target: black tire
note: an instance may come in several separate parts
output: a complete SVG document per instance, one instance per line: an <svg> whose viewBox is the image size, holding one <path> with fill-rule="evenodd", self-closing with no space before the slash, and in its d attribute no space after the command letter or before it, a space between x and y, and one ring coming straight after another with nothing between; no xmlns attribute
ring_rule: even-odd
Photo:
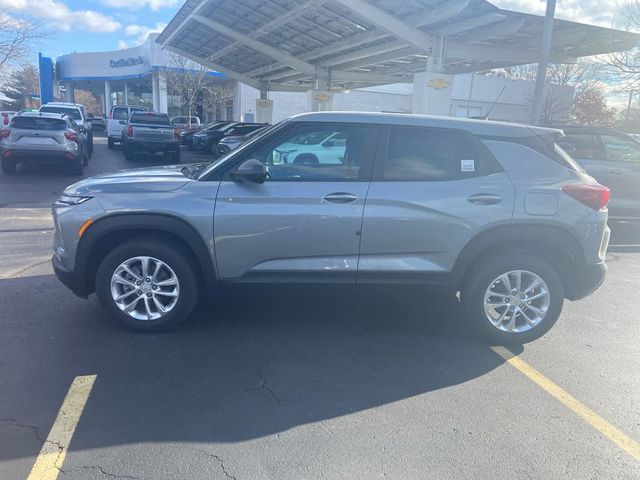
<svg viewBox="0 0 640 480"><path fill-rule="evenodd" d="M16 161L12 159L8 159L4 158L1 161L1 168L4 174L15 174L17 165Z"/></svg>
<svg viewBox="0 0 640 480"><path fill-rule="evenodd" d="M85 152L83 154L83 166L88 166L89 159L89 155Z"/></svg>
<svg viewBox="0 0 640 480"><path fill-rule="evenodd" d="M530 342L540 337L549 331L557 321L563 308L564 298L564 290L562 282L556 271L545 261L527 253L506 253L502 256L494 256L483 260L471 268L461 292L461 296L466 320L473 331L479 336L492 344L522 344ZM547 285L550 295L549 307L545 316L537 325L527 331L516 333L507 332L499 329L490 322L484 310L484 299L485 293L493 281L503 274L515 270L521 270L531 272L540 277Z"/></svg>
<svg viewBox="0 0 640 480"><path fill-rule="evenodd" d="M84 166L84 155L85 157L84 153L83 156L78 158L74 158L74 159L70 161L69 168L70 172L74 175L81 175L83 174Z"/></svg>
<svg viewBox="0 0 640 480"><path fill-rule="evenodd" d="M91 132L88 139L88 146L89 146L88 150L88 154L87 159L91 158L94 148L94 144L93 133Z"/></svg>
<svg viewBox="0 0 640 480"><path fill-rule="evenodd" d="M111 149L114 147L114 140L112 138L108 138L107 145L108 143L108 148Z"/></svg>
<svg viewBox="0 0 640 480"><path fill-rule="evenodd" d="M126 146L123 146L123 151L125 159L125 160L130 162L134 160L134 154L132 150Z"/></svg>
<svg viewBox="0 0 640 480"><path fill-rule="evenodd" d="M102 261L97 271L96 278L96 292L103 306L118 323L128 328L140 331L149 332L172 329L187 320L198 300L199 294L195 265L174 245L170 243L164 243L152 237L141 237L119 245L109 252ZM111 295L111 279L118 266L128 259L138 256L147 256L155 258L165 263L174 271L179 283L179 295L176 305L165 315L155 320L138 320L125 313L116 305Z"/></svg>

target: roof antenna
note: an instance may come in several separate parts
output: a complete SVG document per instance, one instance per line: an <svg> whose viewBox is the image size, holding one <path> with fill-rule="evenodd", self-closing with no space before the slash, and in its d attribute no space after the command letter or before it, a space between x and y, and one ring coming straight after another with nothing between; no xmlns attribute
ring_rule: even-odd
<svg viewBox="0 0 640 480"><path fill-rule="evenodd" d="M502 95L506 88L506 86L503 86L503 87L495 99L490 106L486 114L482 116L475 116L469 118L480 120L488 120L488 118L494 107L495 106Z"/></svg>

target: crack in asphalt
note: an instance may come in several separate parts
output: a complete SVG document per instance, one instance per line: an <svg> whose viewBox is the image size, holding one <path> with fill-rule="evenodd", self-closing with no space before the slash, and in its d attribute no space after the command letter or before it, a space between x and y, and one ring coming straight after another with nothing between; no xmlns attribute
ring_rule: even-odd
<svg viewBox="0 0 640 480"><path fill-rule="evenodd" d="M69 470L65 470L59 469L61 473L65 474L65 475L73 471L84 470L97 470L104 476L109 478L120 479L139 480L139 477L137 477L126 475L122 475L114 474L105 470L102 466L96 465L84 465L82 466L76 467Z"/></svg>
<svg viewBox="0 0 640 480"><path fill-rule="evenodd" d="M225 466L224 463L223 459L219 456L203 450L201 450L202 453L215 459L219 464L222 471L226 478L233 480L237 480L236 476L231 475Z"/></svg>
<svg viewBox="0 0 640 480"><path fill-rule="evenodd" d="M21 428L25 428L31 430L37 439L39 443L45 443L46 440L42 438L40 432L39 427L29 424L22 423L14 419L4 418L0 418L0 422L9 423Z"/></svg>
<svg viewBox="0 0 640 480"><path fill-rule="evenodd" d="M271 388L267 383L265 378L260 369L256 369L260 379L260 384L258 385L258 389L264 389L273 397L277 404L281 404L281 400Z"/></svg>

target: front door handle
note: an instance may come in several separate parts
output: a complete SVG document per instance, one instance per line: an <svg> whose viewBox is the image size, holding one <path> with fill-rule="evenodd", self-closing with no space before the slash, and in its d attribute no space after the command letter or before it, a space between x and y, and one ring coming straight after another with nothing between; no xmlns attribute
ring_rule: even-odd
<svg viewBox="0 0 640 480"><path fill-rule="evenodd" d="M469 196L467 200L471 203L478 205L493 205L501 202L502 198L498 195L485 193L476 194Z"/></svg>
<svg viewBox="0 0 640 480"><path fill-rule="evenodd" d="M617 175L621 175L625 174L625 170L617 168L610 168L609 171L609 173Z"/></svg>
<svg viewBox="0 0 640 480"><path fill-rule="evenodd" d="M324 200L331 203L340 204L352 203L359 198L355 195L350 193L344 192L334 192L336 193L331 193L324 196L323 199Z"/></svg>

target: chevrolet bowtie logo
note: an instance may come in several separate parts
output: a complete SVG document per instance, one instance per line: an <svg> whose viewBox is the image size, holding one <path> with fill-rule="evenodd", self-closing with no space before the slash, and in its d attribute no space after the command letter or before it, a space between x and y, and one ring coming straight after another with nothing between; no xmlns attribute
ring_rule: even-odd
<svg viewBox="0 0 640 480"><path fill-rule="evenodd" d="M445 80L441 78L435 78L428 81L427 86L436 90L440 90L448 88L450 84L450 82Z"/></svg>

